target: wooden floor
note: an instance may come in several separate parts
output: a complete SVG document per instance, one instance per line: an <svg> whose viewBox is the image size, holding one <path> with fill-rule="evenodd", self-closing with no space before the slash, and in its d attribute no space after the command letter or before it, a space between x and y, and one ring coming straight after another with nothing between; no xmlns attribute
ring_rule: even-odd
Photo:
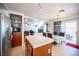
<svg viewBox="0 0 79 59"><path fill-rule="evenodd" d="M64 44L60 45L62 44L60 44L55 46L51 49L54 50L52 52L52 56L79 56L79 49L78 49L68 46Z"/></svg>
<svg viewBox="0 0 79 59"><path fill-rule="evenodd" d="M25 47L24 46L20 46L18 47L12 48L12 51L11 56L25 56Z"/></svg>
<svg viewBox="0 0 79 59"><path fill-rule="evenodd" d="M64 44L60 45L62 44L57 44L59 45L54 45L52 48L52 56L79 56L79 49L74 48L66 45ZM11 56L25 56L25 46L21 46L13 48L12 47L12 51Z"/></svg>

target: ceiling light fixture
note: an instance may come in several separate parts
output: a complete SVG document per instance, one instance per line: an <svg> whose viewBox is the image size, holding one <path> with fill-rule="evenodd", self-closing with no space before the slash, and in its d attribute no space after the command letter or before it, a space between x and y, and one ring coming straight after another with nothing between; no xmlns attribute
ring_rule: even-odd
<svg viewBox="0 0 79 59"><path fill-rule="evenodd" d="M37 6L40 10L41 12L43 9L40 3L35 4L37 5Z"/></svg>
<svg viewBox="0 0 79 59"><path fill-rule="evenodd" d="M66 10L62 9L58 11L57 16L57 22L59 19L60 13L64 12Z"/></svg>
<svg viewBox="0 0 79 59"><path fill-rule="evenodd" d="M59 18L59 17L58 13L57 16L57 22Z"/></svg>

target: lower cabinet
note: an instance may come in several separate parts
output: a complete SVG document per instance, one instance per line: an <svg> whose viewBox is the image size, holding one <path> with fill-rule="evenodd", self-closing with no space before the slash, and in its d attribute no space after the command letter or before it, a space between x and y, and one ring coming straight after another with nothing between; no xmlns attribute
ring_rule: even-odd
<svg viewBox="0 0 79 59"><path fill-rule="evenodd" d="M28 41L26 39L26 55L28 56L32 56L33 55L33 51L32 47Z"/></svg>
<svg viewBox="0 0 79 59"><path fill-rule="evenodd" d="M12 39L12 47L15 47L23 45L22 44L22 37L21 32L13 32L12 35L13 36Z"/></svg>

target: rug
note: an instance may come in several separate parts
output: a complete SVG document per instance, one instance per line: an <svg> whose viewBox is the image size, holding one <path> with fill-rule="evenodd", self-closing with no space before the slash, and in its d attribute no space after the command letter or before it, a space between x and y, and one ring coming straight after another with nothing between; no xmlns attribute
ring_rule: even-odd
<svg viewBox="0 0 79 59"><path fill-rule="evenodd" d="M69 43L65 44L74 48L79 49L79 46L71 43Z"/></svg>

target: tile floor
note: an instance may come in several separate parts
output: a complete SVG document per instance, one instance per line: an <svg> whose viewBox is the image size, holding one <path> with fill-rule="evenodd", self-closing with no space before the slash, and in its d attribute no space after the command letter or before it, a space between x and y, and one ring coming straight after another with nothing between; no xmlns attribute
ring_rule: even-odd
<svg viewBox="0 0 79 59"><path fill-rule="evenodd" d="M60 45L62 44L56 44L58 45L53 45L52 50L52 56L79 56L79 49L74 48L66 45L64 44ZM12 47L12 51L11 56L25 56L25 46L21 46L13 48Z"/></svg>

